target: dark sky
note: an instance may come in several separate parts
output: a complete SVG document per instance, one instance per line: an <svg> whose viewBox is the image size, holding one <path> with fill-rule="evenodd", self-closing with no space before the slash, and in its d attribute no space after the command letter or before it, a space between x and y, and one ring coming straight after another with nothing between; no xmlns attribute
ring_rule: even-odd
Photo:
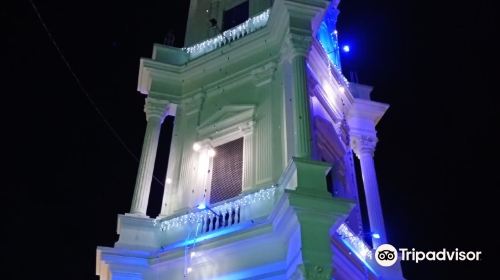
<svg viewBox="0 0 500 280"><path fill-rule="evenodd" d="M160 43L170 28L175 31L178 45L182 45L188 1L34 1L47 25L84 89L130 150L124 148L99 116L55 49L28 0L21 0L0 10L2 29L2 50L2 120L3 176L1 185L3 250L5 279L97 279L94 275L96 245L111 246L116 240L116 215L129 211L138 163L131 154L139 157L145 128L144 99L136 90L140 57L151 57L152 43ZM474 2L440 1L440 7L428 1L390 1L346 0L341 3L338 27L341 43L350 43L352 52L343 57L344 72L357 71L360 82L375 86L373 99L392 104L380 124L376 163L387 229L391 243L398 247L415 248L419 250L458 249L483 251L483 259L476 263L424 263L403 265L407 279L486 279L486 269L497 257L493 249L498 248L498 233L491 228L498 221L495 195L500 187L498 172L499 118L498 91L493 85L499 72L492 70L494 50L499 50L493 42L498 30L492 1ZM160 161L154 174L163 181L168 147L160 146ZM162 132L162 141L167 142L172 120L167 119ZM154 183L153 192L158 198L162 186ZM151 207L150 214L158 213L158 208Z"/></svg>

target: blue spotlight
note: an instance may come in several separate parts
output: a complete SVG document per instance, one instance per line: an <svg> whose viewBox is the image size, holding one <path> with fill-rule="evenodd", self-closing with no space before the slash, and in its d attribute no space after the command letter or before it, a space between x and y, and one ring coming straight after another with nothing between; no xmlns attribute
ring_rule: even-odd
<svg viewBox="0 0 500 280"><path fill-rule="evenodd" d="M350 52L350 46L348 45L344 45L342 48L342 50L346 53Z"/></svg>

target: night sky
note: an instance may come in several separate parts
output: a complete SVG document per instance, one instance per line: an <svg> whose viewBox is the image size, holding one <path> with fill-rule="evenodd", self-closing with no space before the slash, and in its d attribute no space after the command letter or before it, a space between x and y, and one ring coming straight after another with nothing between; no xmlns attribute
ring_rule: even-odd
<svg viewBox="0 0 500 280"><path fill-rule="evenodd" d="M144 97L136 91L140 57L151 57L153 43L161 43L170 28L175 31L177 46L182 46L189 1L49 1L33 0L84 90L79 85L56 50L28 0L20 0L0 10L2 37L2 146L3 154L1 194L3 248L2 279L75 279L95 279L95 246L112 246L117 239L116 226L117 215L129 212L146 121L143 111ZM486 279L487 265L497 260L498 234L491 226L499 222L496 193L500 187L498 166L499 122L498 89L492 85L498 80L498 71L492 70L494 50L500 49L493 42L498 30L493 1L474 2L440 1L438 6L432 1L345 0L341 3L338 24L340 43L351 45L351 52L342 57L344 72L357 71L360 82L374 86L373 99L392 105L378 126L380 140L376 153L376 164L388 235L392 245L420 250L458 249L483 251L482 261L472 263L403 263L407 279ZM169 147L161 144L155 174L159 181L164 180ZM154 182L152 206L147 212L152 215L159 212L161 185ZM172 120L166 119L160 140L168 143ZM125 144L121 143L96 111L96 106Z"/></svg>

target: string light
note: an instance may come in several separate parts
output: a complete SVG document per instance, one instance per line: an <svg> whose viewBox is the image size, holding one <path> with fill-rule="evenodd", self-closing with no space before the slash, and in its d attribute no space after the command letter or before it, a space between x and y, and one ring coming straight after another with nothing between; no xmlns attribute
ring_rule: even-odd
<svg viewBox="0 0 500 280"><path fill-rule="evenodd" d="M206 204L204 203L200 203L197 207L197 209L203 210L206 209Z"/></svg>
<svg viewBox="0 0 500 280"><path fill-rule="evenodd" d="M349 84L349 81L347 79L342 73L341 69L335 65L332 66L335 66L330 68L331 72L334 76L336 76L338 81L343 81L346 86L350 85Z"/></svg>
<svg viewBox="0 0 500 280"><path fill-rule="evenodd" d="M354 234L350 228L344 223L342 223L336 231L341 237L343 241L348 243L358 256L364 260L367 258L371 259L372 257L372 252L371 250L361 238Z"/></svg>
<svg viewBox="0 0 500 280"><path fill-rule="evenodd" d="M189 47L183 48L181 49L189 54L190 59L193 59L205 54L222 46L245 36L263 27L267 24L269 17L270 13L270 9L268 9L256 16L255 16L236 26L223 32L223 33L199 43Z"/></svg>
<svg viewBox="0 0 500 280"><path fill-rule="evenodd" d="M242 196L242 197L232 201L223 203L223 204L213 207L212 210L217 213L223 213L246 206L255 204L264 201L270 200L274 198L278 188L277 186L273 186L266 189L262 189L256 192ZM187 225L188 224L195 224L200 223L207 217L211 218L215 216L211 211L204 209L197 209L190 213L166 220L159 220L155 219L153 222L154 226L159 226L161 231L165 231Z"/></svg>

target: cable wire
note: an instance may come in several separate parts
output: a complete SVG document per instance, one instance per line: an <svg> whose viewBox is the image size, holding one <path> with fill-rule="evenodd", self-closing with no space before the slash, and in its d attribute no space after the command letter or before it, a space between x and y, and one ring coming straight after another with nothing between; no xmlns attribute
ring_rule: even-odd
<svg viewBox="0 0 500 280"><path fill-rule="evenodd" d="M92 107L102 120L115 138L132 157L136 162L140 162L138 158L126 144L99 108L88 92L84 87L81 81L73 70L71 66L59 47L55 39L52 34L48 28L39 11L33 0L29 0L29 1L39 20L44 29L63 62L72 75L78 86L85 96L88 101ZM153 173L153 179L163 187L164 185Z"/></svg>

